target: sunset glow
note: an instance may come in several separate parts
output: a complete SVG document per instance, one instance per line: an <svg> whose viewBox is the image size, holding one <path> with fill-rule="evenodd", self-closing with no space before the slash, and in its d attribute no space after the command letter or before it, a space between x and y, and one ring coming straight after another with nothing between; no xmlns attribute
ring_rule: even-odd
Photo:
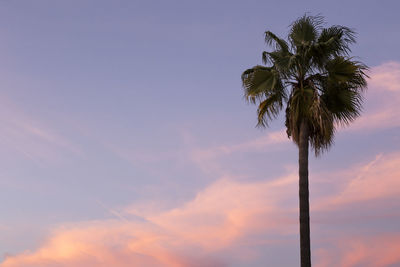
<svg viewBox="0 0 400 267"><path fill-rule="evenodd" d="M241 2L181 1L149 3L124 1L41 1L5 1L0 3L2 40L0 76L0 163L1 212L0 229L0 267L216 267L299 266L298 152L295 144L287 138L282 115L266 129L256 129L256 107L244 102L240 79L241 71L259 60L262 49L262 35L266 28L285 35L289 22L306 12L323 14L329 24L342 24L355 28L358 33L353 52L370 67L368 85L361 117L348 127L340 126L331 150L317 158L310 152L310 195L312 260L315 267L400 267L400 57L397 51L400 46L398 15L400 5L394 1L385 2L386 7L367 1L359 13L359 3L347 3L343 12L340 3L301 4L294 1L268 2L251 1L247 4Z"/></svg>

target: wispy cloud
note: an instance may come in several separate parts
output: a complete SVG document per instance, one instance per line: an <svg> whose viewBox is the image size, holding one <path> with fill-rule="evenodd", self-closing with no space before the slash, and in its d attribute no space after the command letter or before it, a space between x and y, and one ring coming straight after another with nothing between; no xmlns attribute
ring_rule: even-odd
<svg viewBox="0 0 400 267"><path fill-rule="evenodd" d="M400 62L388 62L381 65L371 68L370 78L368 82L368 90L366 96L365 110L361 117L347 129L352 130L376 130L388 128L399 127L400 125Z"/></svg>
<svg viewBox="0 0 400 267"><path fill-rule="evenodd" d="M397 266L400 262L400 234L376 234L370 236L366 235L360 236L351 235L344 237L334 239L329 248L321 248L316 250L316 267L330 267L334 266L349 267L363 266L368 267L374 267Z"/></svg>
<svg viewBox="0 0 400 267"><path fill-rule="evenodd" d="M37 163L53 161L57 159L59 155L65 152L81 157L83 154L82 150L76 145L63 136L57 133L52 127L47 125L33 116L25 112L11 101L4 96L1 96L0 107L0 138L1 136L0 143L3 149L22 155Z"/></svg>
<svg viewBox="0 0 400 267"><path fill-rule="evenodd" d="M252 140L245 141L241 143L229 145L224 145L203 149L195 149L192 153L195 158L200 160L205 159L213 159L213 158L239 152L257 151L261 150L262 151L272 147L273 145L277 145L282 144L289 142L289 140L284 130L279 131L267 133L265 136Z"/></svg>
<svg viewBox="0 0 400 267"><path fill-rule="evenodd" d="M227 169L229 168L222 168L221 159L226 159L233 155L248 153L272 151L282 149L285 145L290 143L286 133L283 129L278 131L273 131L267 132L264 136L253 139L247 140L241 142L224 145L205 147L200 147L190 144L189 146L188 158L202 170L208 174L216 174L220 176L228 175L229 176L235 175Z"/></svg>
<svg viewBox="0 0 400 267"><path fill-rule="evenodd" d="M316 210L325 210L339 207L353 203L391 197L400 195L400 171L400 153L395 152L388 154L378 154L375 158L368 162L354 166L349 169L335 172L330 174L319 175L324 178L322 182L331 185L331 188L339 188L330 194L320 198L312 207Z"/></svg>

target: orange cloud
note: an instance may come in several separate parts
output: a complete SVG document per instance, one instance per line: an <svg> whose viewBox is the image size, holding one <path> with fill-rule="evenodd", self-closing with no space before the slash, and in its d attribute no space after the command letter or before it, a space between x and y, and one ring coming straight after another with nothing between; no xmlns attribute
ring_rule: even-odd
<svg viewBox="0 0 400 267"><path fill-rule="evenodd" d="M242 183L226 179L222 179L214 183L198 194L196 198L180 207L159 213L147 214L144 222L110 221L87 222L63 228L54 232L46 243L36 251L29 251L13 256L8 256L0 266L5 267L20 267L24 266L37 267L54 267L113 266L117 267L136 266L225 266L223 259L219 259L212 256L216 252L223 250L240 241L246 235L259 232L268 233L292 234L297 232L295 210L290 208L288 212L282 209L282 202L289 196L296 195L296 186L297 176L293 174L273 181ZM133 207L123 213L127 216L138 213Z"/></svg>
<svg viewBox="0 0 400 267"><path fill-rule="evenodd" d="M0 266L5 267L13 267L28 266L32 267L47 266L67 267L100 266L98 267L115 266L121 267L130 266L163 266L156 258L138 253L129 250L129 241L134 238L132 230L136 226L117 222L107 221L105 222L93 222L84 224L66 229L60 229L54 232L53 235L41 248L34 252L25 252L16 256L8 256Z"/></svg>
<svg viewBox="0 0 400 267"><path fill-rule="evenodd" d="M149 217L149 220L173 232L179 232L185 242L193 243L202 245L206 249L215 249L226 246L243 235L250 231L270 231L287 232L287 224L282 228L282 222L292 220L282 211L280 202L288 197L296 194L296 186L297 176L294 174L274 181L266 182L241 183L225 179L219 180L198 194L194 200L184 205L183 207L174 209L159 215Z"/></svg>

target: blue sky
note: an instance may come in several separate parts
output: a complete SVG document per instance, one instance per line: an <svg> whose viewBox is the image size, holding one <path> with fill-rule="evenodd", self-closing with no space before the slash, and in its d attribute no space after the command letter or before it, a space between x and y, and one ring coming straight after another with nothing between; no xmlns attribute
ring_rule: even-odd
<svg viewBox="0 0 400 267"><path fill-rule="evenodd" d="M377 165L376 171L388 162L397 162L399 150L398 90L400 53L398 2L392 1L180 1L0 1L1 58L0 71L0 138L0 191L0 234L4 237L0 243L0 254L18 256L25 252L34 255L59 233L60 228L83 230L92 222L98 222L113 231L109 223L124 222L124 227L115 227L122 236L126 223L140 224L144 221L158 222L169 230L168 220L178 220L169 211L181 209L183 214L202 195L214 196L213 190L227 180L227 188L235 188L235 183L242 183L251 193L255 184L272 191L266 182L289 176L296 171L297 151L294 145L282 139L283 120L277 120L267 131L256 128L256 108L244 102L240 76L245 69L261 63L261 52L266 49L263 40L263 32L268 29L284 37L291 22L305 13L324 15L327 25L340 24L356 29L358 36L352 54L371 67L372 79L366 99L365 119L338 133L335 145L329 153L311 161L311 189L317 202L343 203L337 200L320 200L332 195L347 195L345 187L355 183L353 171ZM215 259L217 266L257 266L266 261L281 266L292 266L298 261L297 234L279 229L270 233L265 228L250 234L244 228L242 236L224 241L213 251L204 250L204 257ZM338 243L329 241L338 232L364 228L366 232L398 234L398 205L392 204L389 218L379 212L388 199L399 199L383 189L383 194L373 198L374 203L357 202L356 210L371 204L376 220L325 226L316 223L316 236L328 241L314 242L316 255L325 255L326 249ZM324 219L342 215L346 223L353 212L343 208L319 216ZM252 251L257 255L246 256L233 263L227 260L239 250ZM296 205L297 197L286 195L276 206ZM323 180L332 173L344 176L336 184ZM274 198L260 193L260 197L248 203ZM359 211L362 218L372 216L365 211ZM280 245L270 245L269 240L278 240ZM16 264L4 262L1 266L21 266ZM333 262L323 263L319 266L335 266ZM161 246L166 250L171 249L168 242ZM139 249L141 253L152 256L151 252ZM362 241L370 237L359 233ZM69 266L82 266L77 263L65 263Z"/></svg>

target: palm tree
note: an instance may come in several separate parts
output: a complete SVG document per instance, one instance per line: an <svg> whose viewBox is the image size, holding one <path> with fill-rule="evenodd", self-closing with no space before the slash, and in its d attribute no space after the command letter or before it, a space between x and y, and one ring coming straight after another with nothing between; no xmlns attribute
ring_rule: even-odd
<svg viewBox="0 0 400 267"><path fill-rule="evenodd" d="M299 183L300 239L301 267L311 267L309 208L308 170L308 154L310 145L317 157L332 145L335 131L338 125L347 125L359 117L362 106L363 92L367 88L366 77L367 66L349 57L350 45L355 42L355 31L343 26L332 26L324 29L324 19L320 16L312 16L304 15L291 24L287 40L281 38L269 31L265 32L265 43L273 48L271 52L263 52L262 59L265 66L258 65L243 72L242 80L245 96L248 101L258 105L258 126L267 127L269 121L277 117L280 111L286 106L285 112L286 118L285 124L288 137L299 147Z"/></svg>

